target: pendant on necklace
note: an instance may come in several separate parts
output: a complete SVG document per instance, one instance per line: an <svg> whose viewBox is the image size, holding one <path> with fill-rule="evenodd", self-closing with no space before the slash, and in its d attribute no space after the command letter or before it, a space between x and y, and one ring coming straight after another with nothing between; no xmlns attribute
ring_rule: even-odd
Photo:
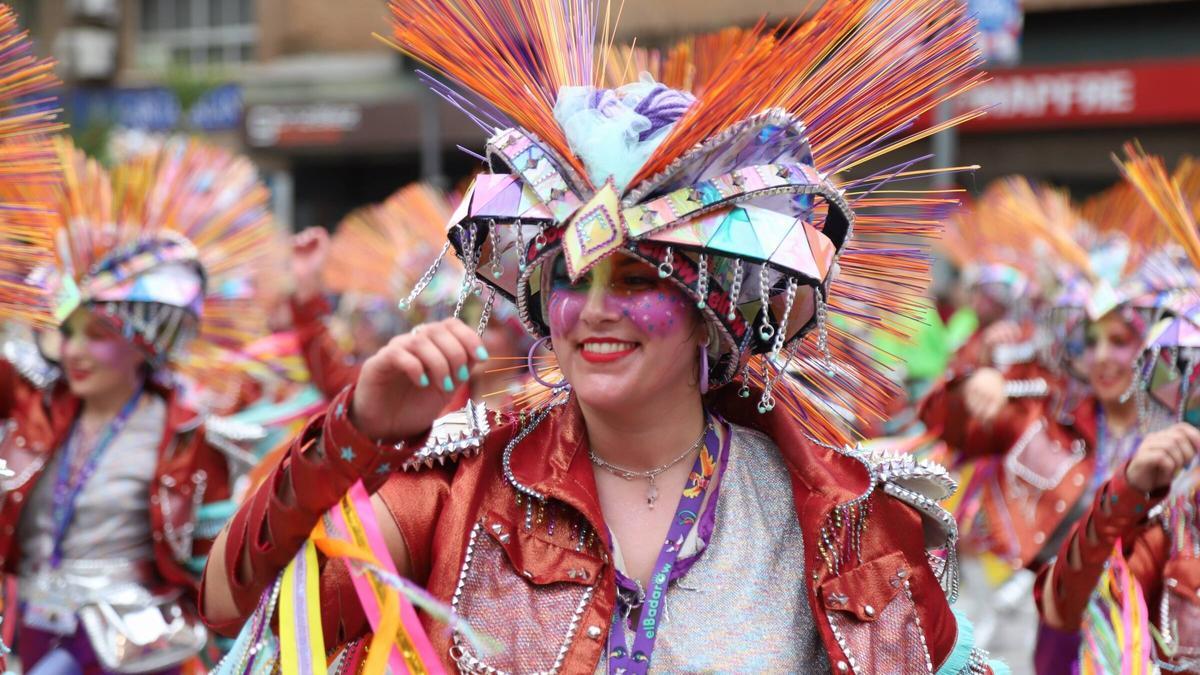
<svg viewBox="0 0 1200 675"><path fill-rule="evenodd" d="M649 484L646 496L648 508L652 511L655 507L655 503L658 498L658 490L653 476L648 477Z"/></svg>

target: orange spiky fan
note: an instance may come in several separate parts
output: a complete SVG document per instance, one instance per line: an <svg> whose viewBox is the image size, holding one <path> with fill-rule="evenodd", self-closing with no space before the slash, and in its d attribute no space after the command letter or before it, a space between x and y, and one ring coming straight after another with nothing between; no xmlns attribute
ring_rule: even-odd
<svg viewBox="0 0 1200 675"><path fill-rule="evenodd" d="M217 376L235 362L238 349L265 333L265 313L258 305L256 276L267 257L274 230L268 207L268 193L249 160L195 140L173 137L151 151L129 158L108 172L62 137L54 142L64 168L65 185L56 198L62 291L57 316L63 320L77 308L86 306L111 318L127 337L144 349L154 366L172 366L207 388L217 386L227 379Z"/></svg>
<svg viewBox="0 0 1200 675"><path fill-rule="evenodd" d="M1066 191L1034 183L1023 177L1013 176L1001 180L990 187L979 210L981 228L992 233L991 242L1004 251L1005 262L1023 271L1032 279L1046 269L1042 262L1049 259L1069 269L1071 274L1091 274L1088 253L1075 238L1077 231L1086 226L1072 204Z"/></svg>
<svg viewBox="0 0 1200 675"><path fill-rule="evenodd" d="M335 292L360 294L382 298L394 298L420 285L422 272L430 259L436 257L445 244L445 225L452 212L445 194L427 184L412 184L399 190L383 202L358 209L346 216L336 228L324 274L325 284ZM424 307L454 305L462 266L452 260L421 288L429 293L421 299Z"/></svg>
<svg viewBox="0 0 1200 675"><path fill-rule="evenodd" d="M58 102L50 92L61 84L53 73L53 60L36 58L27 31L20 30L15 13L6 5L0 4L0 228L3 232L0 242L0 319L41 328L52 324L52 300L42 284L36 280L38 271L48 269L54 261L53 217L44 204L44 196L62 177L49 137L63 126L57 121Z"/></svg>
<svg viewBox="0 0 1200 675"><path fill-rule="evenodd" d="M1114 155L1114 159L1126 180L1140 198L1143 204L1151 210L1158 222L1165 226L1164 232L1182 247L1193 267L1200 269L1200 235L1197 231L1193 204L1186 199L1179 180L1169 174L1161 157L1149 155L1138 144L1128 143L1124 147L1125 161Z"/></svg>
<svg viewBox="0 0 1200 675"><path fill-rule="evenodd" d="M434 81L432 86L493 134L487 149L493 172L478 177L451 221L450 238L468 271L467 287L482 282L517 304L526 328L535 336L548 335L539 283L545 265L561 256L572 279L616 252L639 257L688 292L718 336L710 350L708 380L714 387L738 381L745 396L758 387L763 413L780 403L802 420L824 416L781 373L798 363L810 386L855 400L854 411L872 408L891 384L854 344L872 331L904 332L896 317L916 318L929 272L926 245L956 194L885 187L935 173L915 166L923 156L854 178L850 172L981 112L969 111L933 128L917 124L940 104L981 82L970 22L960 4L944 0L831 0L809 19L724 36L726 49L686 93L648 82L609 73L609 27L596 28L604 5L586 0L393 0L394 44L452 81L461 92ZM797 352L810 328L817 335L815 360ZM687 84L686 67L668 66L662 72ZM823 428L822 436L841 441L842 433ZM484 272L493 266L505 271L497 277Z"/></svg>
<svg viewBox="0 0 1200 675"><path fill-rule="evenodd" d="M603 71L605 87L616 88L645 74L668 87L696 93L701 92L716 75L720 68L739 52L752 48L758 43L759 34L735 26L711 33L688 37L663 50L639 47L635 44L611 46L606 52Z"/></svg>

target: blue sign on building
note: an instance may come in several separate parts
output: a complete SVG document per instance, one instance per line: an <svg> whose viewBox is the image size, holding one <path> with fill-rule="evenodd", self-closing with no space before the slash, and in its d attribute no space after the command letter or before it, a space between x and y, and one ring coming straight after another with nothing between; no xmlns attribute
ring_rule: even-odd
<svg viewBox="0 0 1200 675"><path fill-rule="evenodd" d="M176 94L166 87L137 88L73 89L64 94L63 101L70 124L81 129L96 124L112 124L127 128L153 132L167 132L180 129L183 116L182 106ZM204 93L188 113L188 127L200 131L232 131L240 128L243 109L240 85L226 84L214 88Z"/></svg>

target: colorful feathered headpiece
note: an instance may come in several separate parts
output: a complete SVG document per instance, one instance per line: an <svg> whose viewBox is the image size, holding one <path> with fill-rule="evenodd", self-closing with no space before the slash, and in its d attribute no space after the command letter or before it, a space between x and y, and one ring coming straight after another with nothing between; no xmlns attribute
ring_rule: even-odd
<svg viewBox="0 0 1200 675"><path fill-rule="evenodd" d="M58 273L55 279L58 320L63 320L80 307L96 308L146 353L152 364L159 367L171 360L184 367L202 367L204 362L220 360L223 349L234 349L263 334L263 313L255 304L256 275L266 255L273 228L268 207L268 193L249 160L195 140L172 138L153 150L125 160L109 171L73 147L67 138L58 138L55 145L64 168L65 188L56 191L54 208L58 218Z"/></svg>
<svg viewBox="0 0 1200 675"><path fill-rule="evenodd" d="M54 259L54 217L43 195L63 179L50 137L63 126L57 122L58 102L50 92L61 85L53 73L54 61L36 58L27 33L19 28L16 16L8 6L0 4L0 318L38 327L45 327L53 324L50 298L36 278L36 272L52 264Z"/></svg>
<svg viewBox="0 0 1200 675"><path fill-rule="evenodd" d="M927 253L914 240L933 233L951 196L879 189L888 182L930 174L912 167L921 157L850 180L847 172L973 116L974 110L935 127L917 126L940 102L967 91L980 81L970 22L961 3L938 0L831 0L806 22L751 29L733 38L724 60L688 93L635 76L617 86L605 67L609 47L597 39L598 3L587 0L484 2L480 0L392 0L395 46L449 78L462 92L433 83L435 89L467 111L490 134L486 160L493 171L477 177L450 221L449 237L468 274L467 293L479 280L515 303L530 334L547 335L540 278L559 255L575 279L615 252L639 257L690 294L717 336L708 380L715 387L741 377L765 384L760 409L772 408L774 375L809 329L817 326L823 358L817 385L848 391L858 378L839 378L839 366L873 370L873 364L832 364L827 308L872 327L898 331L888 320L898 312L917 313L928 270Z"/></svg>

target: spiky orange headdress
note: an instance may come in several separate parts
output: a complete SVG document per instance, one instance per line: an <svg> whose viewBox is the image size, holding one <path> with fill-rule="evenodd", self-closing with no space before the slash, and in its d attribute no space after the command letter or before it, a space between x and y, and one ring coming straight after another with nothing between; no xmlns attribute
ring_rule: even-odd
<svg viewBox="0 0 1200 675"><path fill-rule="evenodd" d="M434 83L435 89L473 116L491 135L487 159L496 172L476 178L451 222L450 237L471 276L516 301L529 332L547 335L536 278L541 267L561 254L576 278L608 255L621 252L647 260L695 298L703 316L718 333L708 380L716 386L735 380L765 384L760 410L774 406L773 386L807 329L816 325L821 358L811 380L818 386L870 398L885 385L872 363L831 363L837 339L826 327L826 307L855 324L901 333L891 317L919 312L929 262L917 240L934 232L951 195L880 189L885 183L931 174L911 167L923 157L852 179L846 176L855 169L981 112L971 111L935 126L918 125L942 101L955 97L981 81L970 22L961 3L944 0L830 0L806 22L759 27L725 37L723 62L709 65L689 96L641 82L610 91L599 88L620 81L607 70L609 46L596 38L600 4L589 0L391 0L395 46L454 81L461 94ZM613 150L588 135L587 117L627 114L641 115L630 143L646 153L626 175L600 170L596 156ZM802 423L826 437L839 435L807 410L796 410ZM581 106L583 123L566 117ZM499 279L484 270L502 269Z"/></svg>

